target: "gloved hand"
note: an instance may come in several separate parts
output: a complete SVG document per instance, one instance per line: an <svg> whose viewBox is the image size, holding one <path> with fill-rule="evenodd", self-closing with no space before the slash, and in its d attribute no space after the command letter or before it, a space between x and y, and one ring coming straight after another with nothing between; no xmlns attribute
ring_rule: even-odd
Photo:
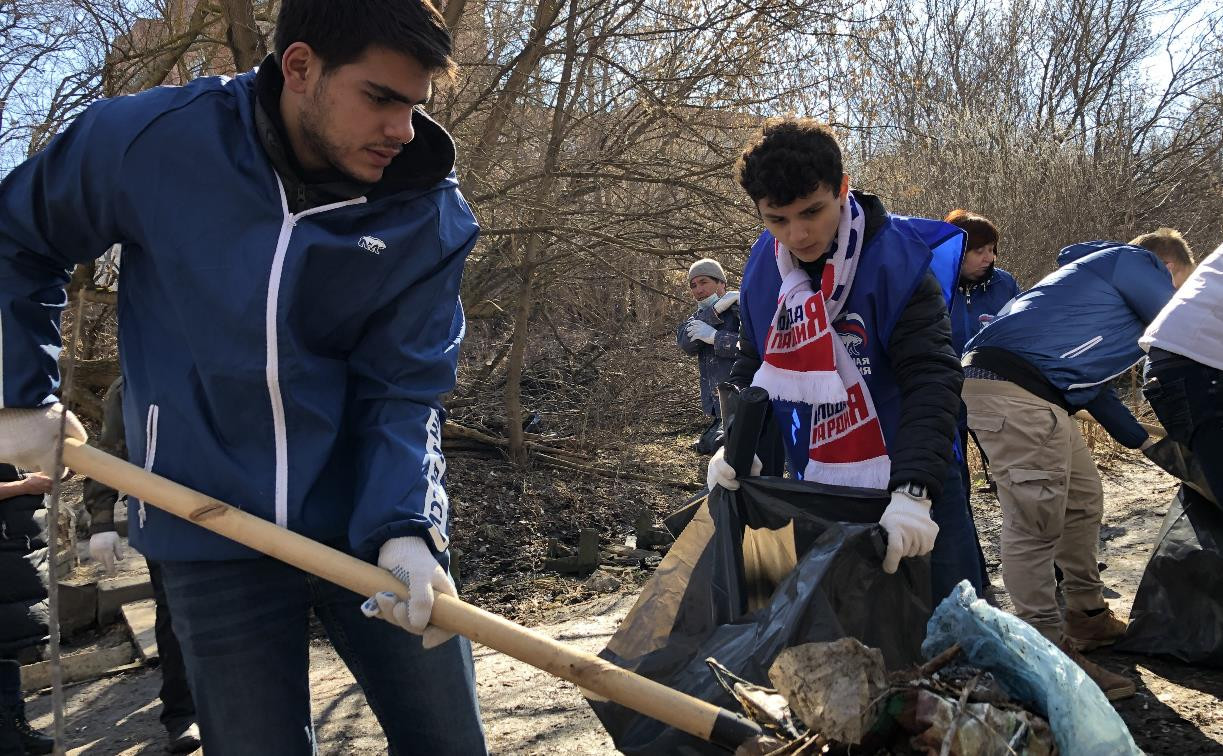
<svg viewBox="0 0 1223 756"><path fill-rule="evenodd" d="M450 639L454 633L428 624L434 601L434 590L456 597L458 591L422 538L413 536L393 538L384 543L379 552L378 565L389 571L408 588L408 599L405 603L394 593L380 592L363 603L361 608L366 617L379 617L414 634L421 635L423 648L430 649Z"/></svg>
<svg viewBox="0 0 1223 756"><path fill-rule="evenodd" d="M920 499L895 490L891 495L891 500L880 520L880 524L888 534L887 550L883 563L883 570L887 573L896 573L901 558L919 556L929 553L932 549L939 529L930 517L931 501L925 498Z"/></svg>
<svg viewBox="0 0 1223 756"><path fill-rule="evenodd" d="M714 306L715 311L720 314L723 313L739 301L739 291L729 291L721 296Z"/></svg>
<svg viewBox="0 0 1223 756"><path fill-rule="evenodd" d="M104 531L92 535L89 542L89 551L92 559L104 566L107 575L114 575L116 571L116 561L124 559L119 534L114 531Z"/></svg>
<svg viewBox="0 0 1223 756"><path fill-rule="evenodd" d="M0 410L0 461L8 462L23 469L53 475L60 425L61 404L57 403L37 408ZM66 420L65 432L67 436L82 441L87 440L87 435L77 418L69 411Z"/></svg>
<svg viewBox="0 0 1223 756"><path fill-rule="evenodd" d="M712 345L716 335L716 329L712 326L699 320L691 320L686 327L686 332L690 340L699 341L703 341Z"/></svg>
<svg viewBox="0 0 1223 756"><path fill-rule="evenodd" d="M717 450L710 461L707 470L707 487L711 493L715 486L719 485L728 490L737 490L741 487L734 469L724 458L725 448L723 447ZM759 475L762 469L762 462L758 456L754 456L751 472L752 477Z"/></svg>

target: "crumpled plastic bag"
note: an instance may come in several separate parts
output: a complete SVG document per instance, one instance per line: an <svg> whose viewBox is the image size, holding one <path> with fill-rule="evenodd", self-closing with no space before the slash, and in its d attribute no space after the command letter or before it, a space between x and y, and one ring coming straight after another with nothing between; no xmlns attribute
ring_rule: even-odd
<svg viewBox="0 0 1223 756"><path fill-rule="evenodd" d="M938 606L928 624L923 653L931 658L956 643L960 644L964 658L971 664L989 671L1012 698L1049 720L1061 756L1142 756L1125 724L1099 688L1082 669L1026 622L993 607L977 597L967 581L962 581Z"/></svg>

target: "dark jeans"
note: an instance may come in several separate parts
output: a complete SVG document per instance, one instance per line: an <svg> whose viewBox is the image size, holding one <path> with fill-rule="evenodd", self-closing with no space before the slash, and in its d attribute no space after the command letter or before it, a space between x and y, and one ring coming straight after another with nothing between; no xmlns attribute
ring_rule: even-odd
<svg viewBox="0 0 1223 756"><path fill-rule="evenodd" d="M159 718L167 731L172 735L195 720L195 708L190 692L181 648L172 628L172 615L166 596L164 581L160 564L149 560L148 566L156 607L155 633L158 647L159 668L163 677L159 695L163 708Z"/></svg>
<svg viewBox="0 0 1223 756"><path fill-rule="evenodd" d="M309 611L314 609L334 647L362 687L367 701L387 737L389 754L483 754L486 750L476 697L470 643L458 637L432 650L424 651L419 638L383 620L365 618L358 607L365 598L270 558L252 560L161 563L166 591L173 609L173 628L181 644L199 718L204 747L209 756L313 754L315 749L309 687Z"/></svg>
<svg viewBox="0 0 1223 756"><path fill-rule="evenodd" d="M1143 392L1171 439L1184 445L1192 451L1216 499L1223 500L1223 454L1223 371L1196 362L1157 348L1151 348Z"/></svg>
<svg viewBox="0 0 1223 756"><path fill-rule="evenodd" d="M968 505L968 500L958 464L953 462L948 471L943 490L932 502L931 515L939 530L931 556L931 581L932 599L935 606L950 594L955 585L967 578L978 596L982 596L985 568L977 533Z"/></svg>

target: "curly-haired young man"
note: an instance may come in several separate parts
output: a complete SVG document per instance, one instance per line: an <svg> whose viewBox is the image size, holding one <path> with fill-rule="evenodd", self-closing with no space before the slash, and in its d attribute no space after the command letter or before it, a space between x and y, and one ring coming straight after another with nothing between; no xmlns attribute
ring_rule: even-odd
<svg viewBox="0 0 1223 756"><path fill-rule="evenodd" d="M884 569L894 573L901 558L932 553L933 589L937 601L964 578L981 587L975 537L957 469L952 464L962 374L952 342L948 306L963 247L963 232L943 222L891 216L876 196L851 190L838 143L830 128L808 119L771 120L738 160L738 177L766 228L753 247L741 288L741 354L732 372L733 382L767 388L783 439L788 466L796 478L820 483L884 489L892 498L880 521L889 536ZM719 453L709 464L709 484L737 488L733 471Z"/></svg>

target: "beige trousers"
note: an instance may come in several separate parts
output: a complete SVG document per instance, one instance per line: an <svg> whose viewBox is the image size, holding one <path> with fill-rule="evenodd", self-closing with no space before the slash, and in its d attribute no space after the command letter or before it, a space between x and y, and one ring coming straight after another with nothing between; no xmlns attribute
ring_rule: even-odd
<svg viewBox="0 0 1223 756"><path fill-rule="evenodd" d="M1105 608L1097 562L1099 533L1103 507L1102 484L1090 452L1075 421L1064 410L1007 381L969 379L964 382L963 396L968 412L968 422L986 455L997 485L1002 514L1001 549L1003 580L1018 615L1055 643L1062 637L1062 619L1057 602L1054 561L1063 569L1062 589L1067 607L1078 610Z"/></svg>

